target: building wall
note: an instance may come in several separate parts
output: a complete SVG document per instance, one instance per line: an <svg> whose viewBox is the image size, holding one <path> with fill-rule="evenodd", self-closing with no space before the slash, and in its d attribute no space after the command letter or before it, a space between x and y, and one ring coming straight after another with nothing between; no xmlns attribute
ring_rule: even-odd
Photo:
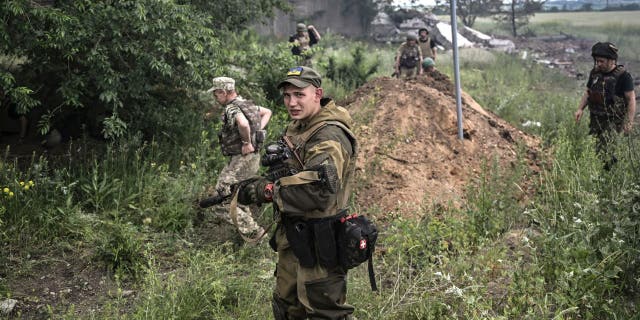
<svg viewBox="0 0 640 320"><path fill-rule="evenodd" d="M361 16L359 6L356 4L361 0L290 0L289 2L294 9L289 15L279 11L276 16L271 22L264 25L259 25L255 27L259 34L274 35L280 37L284 37L294 33L296 24L300 22L314 25L318 31L322 34L329 32L350 36L362 36L365 31L361 23Z"/></svg>

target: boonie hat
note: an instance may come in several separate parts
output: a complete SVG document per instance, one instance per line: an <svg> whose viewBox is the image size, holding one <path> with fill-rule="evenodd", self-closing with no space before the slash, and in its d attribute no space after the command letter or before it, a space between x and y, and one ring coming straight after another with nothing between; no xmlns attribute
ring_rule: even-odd
<svg viewBox="0 0 640 320"><path fill-rule="evenodd" d="M290 84L296 87L301 88L305 88L310 85L312 85L317 88L321 88L321 82L322 82L320 74L315 70L311 68L303 66L298 66L288 70L287 77L278 84L277 88L280 89L286 85L286 84Z"/></svg>
<svg viewBox="0 0 640 320"><path fill-rule="evenodd" d="M613 44L609 42L597 42L592 48L592 57L603 57L608 59L617 60L618 58L618 48Z"/></svg>
<svg viewBox="0 0 640 320"><path fill-rule="evenodd" d="M213 84L213 86L206 92L212 92L216 90L225 90L229 91L231 90L235 90L235 80L231 78L227 77L217 77L212 80Z"/></svg>

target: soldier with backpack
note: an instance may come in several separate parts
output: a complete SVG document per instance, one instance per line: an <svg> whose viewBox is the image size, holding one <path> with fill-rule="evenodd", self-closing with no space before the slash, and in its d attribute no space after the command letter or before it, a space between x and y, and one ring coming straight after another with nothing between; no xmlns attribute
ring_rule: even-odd
<svg viewBox="0 0 640 320"><path fill-rule="evenodd" d="M296 33L290 36L289 41L292 54L297 57L299 65L312 67L312 53L311 47L318 43L321 38L320 34L316 28L312 25L307 26L303 23L298 23L296 26Z"/></svg>
<svg viewBox="0 0 640 320"><path fill-rule="evenodd" d="M581 99L578 110L574 114L576 122L580 121L584 110L588 105L590 114L589 133L597 138L596 149L599 155L604 157L605 163L605 169L609 169L617 160L610 145L616 134L622 132L629 133L632 129L636 108L636 99L633 78L623 65L617 65L618 53L618 48L610 42L598 42L592 48L592 56L594 60L594 66L590 73L586 90Z"/></svg>
<svg viewBox="0 0 640 320"><path fill-rule="evenodd" d="M213 86L206 92L213 93L216 101L224 107L221 119L222 127L218 134L219 142L223 155L230 157L229 161L219 173L215 189L219 195L225 195L231 193L231 186L236 183L258 174L260 158L259 150L264 140L266 132L264 130L270 119L272 113L270 109L255 105L252 101L243 99L236 91L234 79L227 77L218 77L213 79ZM245 240L249 239L244 236L248 235L259 240L265 232L253 219L251 209L247 206L237 206L237 217L231 217L229 213L228 204L222 204L213 208L214 213L231 224L235 224Z"/></svg>
<svg viewBox="0 0 640 320"><path fill-rule="evenodd" d="M423 60L422 52L417 42L417 37L411 34L407 36L406 41L401 44L396 53L395 71L399 78L412 78L422 73L421 63Z"/></svg>

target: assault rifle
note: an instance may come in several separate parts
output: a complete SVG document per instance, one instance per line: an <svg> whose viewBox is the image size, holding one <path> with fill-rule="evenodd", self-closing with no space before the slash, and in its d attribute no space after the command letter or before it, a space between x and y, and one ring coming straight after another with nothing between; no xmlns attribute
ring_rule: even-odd
<svg viewBox="0 0 640 320"><path fill-rule="evenodd" d="M285 161L295 156L297 156L288 146L284 140L280 140L266 146L265 153L261 158L261 165L269 168L263 176L270 181L275 181L283 177L296 174L298 171L290 167ZM257 178L253 177L234 184L230 186L230 193L221 194L219 193L214 196L199 201L199 205L201 208L205 208L222 203L233 196L238 189L256 180Z"/></svg>
<svg viewBox="0 0 640 320"><path fill-rule="evenodd" d="M286 162L294 156L302 168L302 162L297 153L294 152L289 145L293 145L285 138L269 145L265 149L265 153L261 158L261 165L269 168L264 174L263 177L270 181L275 181L281 178L297 174L299 171ZM319 165L319 166L307 169L307 171L317 171L318 182L324 185L329 191L333 193L337 192L338 182L337 169L332 165ZM204 208L219 204L232 197L238 189L243 187L259 178L253 177L231 185L229 194L218 194L212 197L199 201L199 207Z"/></svg>

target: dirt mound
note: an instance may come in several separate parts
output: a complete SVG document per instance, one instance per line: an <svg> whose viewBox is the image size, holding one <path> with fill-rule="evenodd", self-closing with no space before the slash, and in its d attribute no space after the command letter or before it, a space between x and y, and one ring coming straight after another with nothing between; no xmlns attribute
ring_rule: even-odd
<svg viewBox="0 0 640 320"><path fill-rule="evenodd" d="M519 130L489 111L485 110L467 94L462 94L464 140L458 140L457 117L454 86L447 76L436 71L409 81L386 77L378 78L357 89L342 105L349 109L357 124L355 130L360 142L360 156L357 170L359 181L356 193L356 201L360 206L370 208L375 204L383 212L394 212L408 214L419 211L421 206L442 205L460 206L465 200L465 188L474 178L478 177L487 159L498 159L502 168L515 163L518 144L526 148L529 165L537 171L536 157L540 142L537 138Z"/></svg>

